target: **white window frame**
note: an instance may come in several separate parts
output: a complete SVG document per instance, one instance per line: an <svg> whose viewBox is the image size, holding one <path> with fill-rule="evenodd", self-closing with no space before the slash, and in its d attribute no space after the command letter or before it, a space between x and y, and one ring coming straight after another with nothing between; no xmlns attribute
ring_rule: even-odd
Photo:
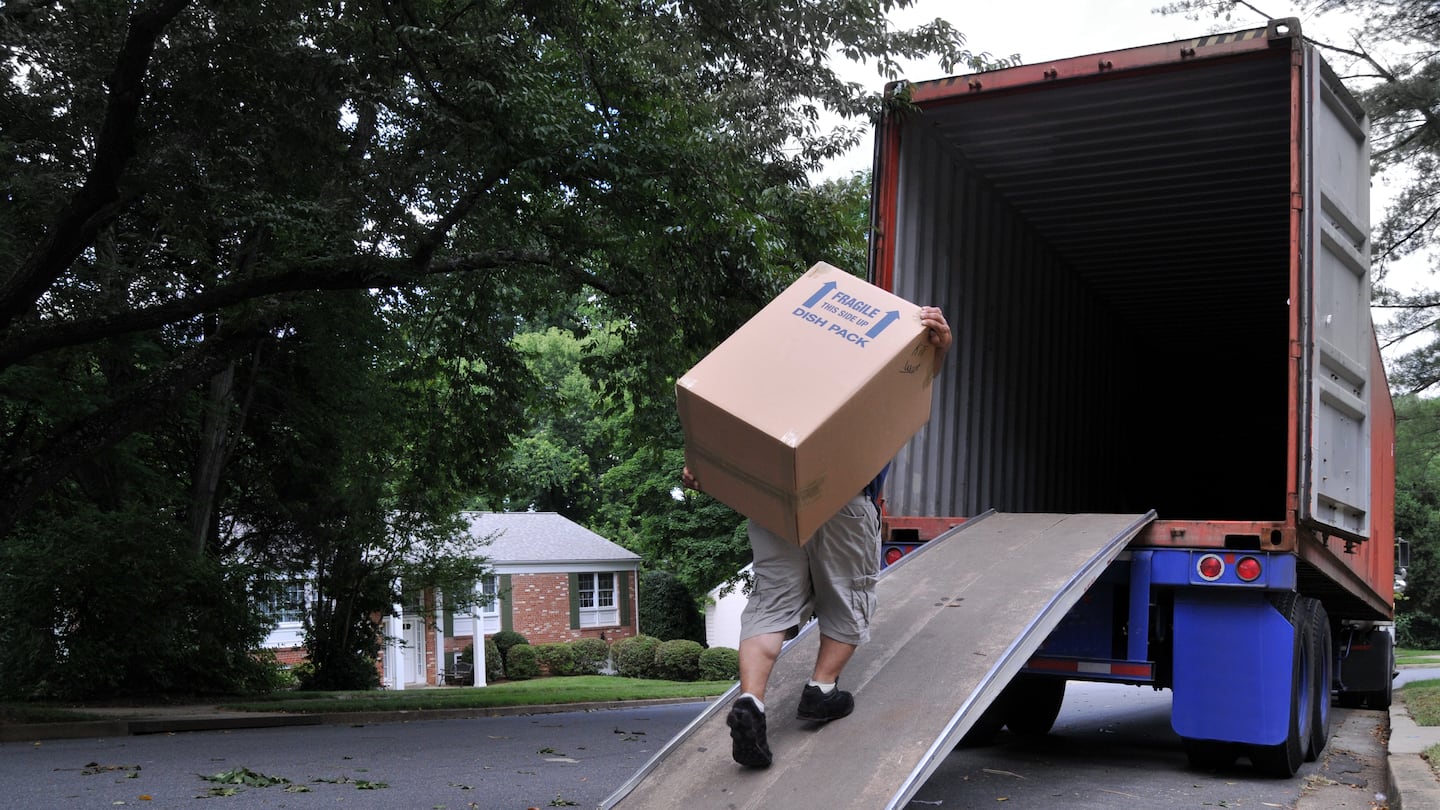
<svg viewBox="0 0 1440 810"><path fill-rule="evenodd" d="M613 626L620 625L620 613L617 601L617 574L613 572L586 572L578 574L578 592L576 596L579 607L579 626L583 628Z"/></svg>
<svg viewBox="0 0 1440 810"><path fill-rule="evenodd" d="M295 625L303 624L304 616L308 603L308 587L306 581L301 579L287 579L279 584L278 593L264 604L264 613L274 620L276 626Z"/></svg>

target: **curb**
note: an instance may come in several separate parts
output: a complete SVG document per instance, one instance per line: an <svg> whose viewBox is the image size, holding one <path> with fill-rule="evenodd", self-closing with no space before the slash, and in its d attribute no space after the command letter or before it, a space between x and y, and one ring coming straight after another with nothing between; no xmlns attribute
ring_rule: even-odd
<svg viewBox="0 0 1440 810"><path fill-rule="evenodd" d="M1389 707L1388 765L1390 786L1390 810L1399 810L1406 806L1420 810L1427 808L1440 808L1440 779L1427 761L1420 754L1426 747L1440 742L1440 730L1421 727L1416 724L1398 694Z"/></svg>
<svg viewBox="0 0 1440 810"><path fill-rule="evenodd" d="M1440 808L1440 784L1427 761L1417 754L1393 754L1388 757L1391 788L1389 810L1400 810L1405 807L1421 810L1428 808Z"/></svg>
<svg viewBox="0 0 1440 810"><path fill-rule="evenodd" d="M197 731L327 725L360 725L391 722L407 722L606 710L620 708L641 708L654 705L709 702L716 698L662 698L656 699L458 709L335 712L310 714L244 713L166 717L149 716L125 719L28 724L0 725L0 743L29 742L63 739L98 738Z"/></svg>

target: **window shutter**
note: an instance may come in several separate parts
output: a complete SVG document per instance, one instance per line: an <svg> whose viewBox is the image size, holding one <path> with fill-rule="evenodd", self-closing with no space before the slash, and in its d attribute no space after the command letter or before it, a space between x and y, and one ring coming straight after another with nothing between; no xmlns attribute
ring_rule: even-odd
<svg viewBox="0 0 1440 810"><path fill-rule="evenodd" d="M443 635L448 638L455 636L454 625L455 616L453 608L447 606L443 608L442 631Z"/></svg>
<svg viewBox="0 0 1440 810"><path fill-rule="evenodd" d="M511 574L501 574L499 578L498 587L500 591L497 595L500 600L500 607L501 629L507 631L513 630L513 602L511 592Z"/></svg>
<svg viewBox="0 0 1440 810"><path fill-rule="evenodd" d="M579 593L580 587L579 578L579 574L573 572L569 574L569 605L570 629L580 629L580 612Z"/></svg>
<svg viewBox="0 0 1440 810"><path fill-rule="evenodd" d="M633 619L629 591L629 585L632 572L621 571L616 574L617 605L619 609L621 627L628 627L632 625Z"/></svg>

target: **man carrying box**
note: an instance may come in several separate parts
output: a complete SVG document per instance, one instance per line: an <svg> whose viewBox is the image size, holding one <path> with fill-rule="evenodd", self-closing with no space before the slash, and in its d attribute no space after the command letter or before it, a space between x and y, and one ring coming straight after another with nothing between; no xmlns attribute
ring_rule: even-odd
<svg viewBox="0 0 1440 810"><path fill-rule="evenodd" d="M785 640L786 631L808 621L812 609L819 621L820 643L811 679L801 694L797 715L800 719L822 723L848 716L855 705L851 694L838 689L838 677L858 645L869 639L869 621L874 609L880 547L878 501L888 466L801 545L782 538L752 520L747 525L753 556L754 586L742 615L739 660L741 694L733 704L727 720L732 735L732 756L738 764L763 769L773 762L767 740L764 697L766 684ZM920 307L920 319L933 349L932 376L938 375L953 335L940 308ZM687 466L682 473L682 483L690 489L702 489Z"/></svg>

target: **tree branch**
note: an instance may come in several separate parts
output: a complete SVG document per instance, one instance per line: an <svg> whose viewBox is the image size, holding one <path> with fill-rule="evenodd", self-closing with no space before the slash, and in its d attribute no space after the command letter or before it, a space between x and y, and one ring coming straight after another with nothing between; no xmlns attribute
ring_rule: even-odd
<svg viewBox="0 0 1440 810"><path fill-rule="evenodd" d="M17 329L0 347L0 369L42 352L181 322L199 315L271 295L300 292L401 287L415 284L431 276L487 270L514 265L533 265L551 268L579 283L612 296L616 289L577 265L559 261L545 253L522 251L497 251L432 261L423 265L403 257L354 256L334 257L298 264L274 274L240 279L203 292L174 299L164 304L80 320Z"/></svg>
<svg viewBox="0 0 1440 810"><path fill-rule="evenodd" d="M134 155L136 123L145 91L144 82L157 41L166 27L187 4L189 0L161 0L145 10L134 13L114 69L107 80L109 96L102 125L96 139L94 161L83 184L18 269L0 283L0 333L34 305L35 301L75 260L94 239L97 232L115 215L114 203L120 198L119 181Z"/></svg>
<svg viewBox="0 0 1440 810"><path fill-rule="evenodd" d="M85 461L124 438L152 417L158 404L172 402L183 393L214 374L234 357L248 350L267 333L262 325L256 325L209 339L150 375L131 391L97 412L86 414L61 430L33 455L9 459L0 469L0 536L5 538L23 513L28 511L47 490L70 475Z"/></svg>

